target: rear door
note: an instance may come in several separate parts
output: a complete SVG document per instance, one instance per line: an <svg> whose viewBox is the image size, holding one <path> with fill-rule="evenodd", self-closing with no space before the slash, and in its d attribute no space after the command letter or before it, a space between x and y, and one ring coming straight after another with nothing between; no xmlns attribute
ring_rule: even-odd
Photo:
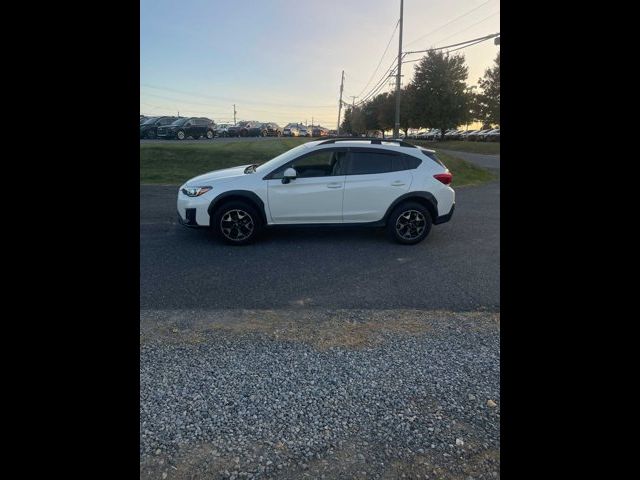
<svg viewBox="0 0 640 480"><path fill-rule="evenodd" d="M343 205L343 222L348 223L373 222L381 220L392 202L403 194L409 191L413 177L411 170L408 170L403 154L381 149L352 148L347 160L345 171L346 175Z"/></svg>

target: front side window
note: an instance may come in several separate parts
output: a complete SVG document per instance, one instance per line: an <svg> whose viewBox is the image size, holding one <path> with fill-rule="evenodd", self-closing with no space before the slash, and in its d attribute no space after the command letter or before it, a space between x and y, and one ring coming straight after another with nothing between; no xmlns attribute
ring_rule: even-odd
<svg viewBox="0 0 640 480"><path fill-rule="evenodd" d="M269 178L272 179L282 179L284 171L288 168L295 168L298 178L324 177L329 176L339 175L341 170L341 163L346 155L346 151L332 150L322 150L296 159L278 168Z"/></svg>

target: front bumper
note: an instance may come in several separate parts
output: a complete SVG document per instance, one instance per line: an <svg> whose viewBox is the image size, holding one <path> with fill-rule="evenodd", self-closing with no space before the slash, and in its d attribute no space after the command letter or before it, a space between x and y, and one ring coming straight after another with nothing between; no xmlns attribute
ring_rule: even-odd
<svg viewBox="0 0 640 480"><path fill-rule="evenodd" d="M213 197L211 192L205 194L198 197L190 197L186 195L179 189L177 197L177 208L178 218L181 224L191 227L208 227L210 223L210 217L208 212L208 208Z"/></svg>
<svg viewBox="0 0 640 480"><path fill-rule="evenodd" d="M196 208L189 208L185 209L184 208L185 216L184 218L183 215L178 209L177 214L178 222L182 225L186 227L193 228L205 228L205 226L197 224L196 219Z"/></svg>

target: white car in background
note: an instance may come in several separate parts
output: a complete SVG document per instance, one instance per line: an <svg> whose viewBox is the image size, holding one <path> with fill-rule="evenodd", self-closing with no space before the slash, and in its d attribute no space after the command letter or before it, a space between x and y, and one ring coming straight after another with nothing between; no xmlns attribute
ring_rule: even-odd
<svg viewBox="0 0 640 480"><path fill-rule="evenodd" d="M297 126L287 125L283 130L282 136L286 136L295 137L299 136L300 134L299 128Z"/></svg>
<svg viewBox="0 0 640 480"><path fill-rule="evenodd" d="M227 137L228 135L228 128L234 126L234 124L232 123L218 123L216 126L215 133L216 131L216 136L221 137Z"/></svg>
<svg viewBox="0 0 640 480"><path fill-rule="evenodd" d="M455 191L451 188L452 174L432 151L398 140L335 138L304 143L260 165L246 165L205 173L186 182L178 189L177 206L179 221L185 226L210 228L229 244L240 245L252 242L263 228L282 225L356 225L372 227L385 227L390 237L401 244L415 244L425 239L434 225L450 221L455 205Z"/></svg>

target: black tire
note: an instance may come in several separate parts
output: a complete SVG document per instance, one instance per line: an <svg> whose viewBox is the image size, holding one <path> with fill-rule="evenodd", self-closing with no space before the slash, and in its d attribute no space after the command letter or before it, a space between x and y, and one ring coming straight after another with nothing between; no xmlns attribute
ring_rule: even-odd
<svg viewBox="0 0 640 480"><path fill-rule="evenodd" d="M176 133L176 136L177 140L183 140L187 137L184 131L180 130Z"/></svg>
<svg viewBox="0 0 640 480"><path fill-rule="evenodd" d="M243 137L247 137L248 135L248 131L246 130L240 130L240 135L238 136Z"/></svg>
<svg viewBox="0 0 640 480"><path fill-rule="evenodd" d="M211 140L213 139L215 135L213 131L211 130L207 130L206 137L207 139Z"/></svg>
<svg viewBox="0 0 640 480"><path fill-rule="evenodd" d="M258 209L248 202L240 201L230 201L217 209L212 218L211 228L215 234L227 244L237 246L250 244L255 240L261 231L262 227L262 221ZM249 218L248 222L246 219L247 215Z"/></svg>
<svg viewBox="0 0 640 480"><path fill-rule="evenodd" d="M155 139L156 137L156 132L152 131L154 130L150 130L146 132L145 137L148 139Z"/></svg>
<svg viewBox="0 0 640 480"><path fill-rule="evenodd" d="M402 203L394 209L388 217L386 229L389 237L399 243L407 245L411 245L419 243L429 235L432 225L432 218L430 213L427 208L416 202L408 201Z"/></svg>

